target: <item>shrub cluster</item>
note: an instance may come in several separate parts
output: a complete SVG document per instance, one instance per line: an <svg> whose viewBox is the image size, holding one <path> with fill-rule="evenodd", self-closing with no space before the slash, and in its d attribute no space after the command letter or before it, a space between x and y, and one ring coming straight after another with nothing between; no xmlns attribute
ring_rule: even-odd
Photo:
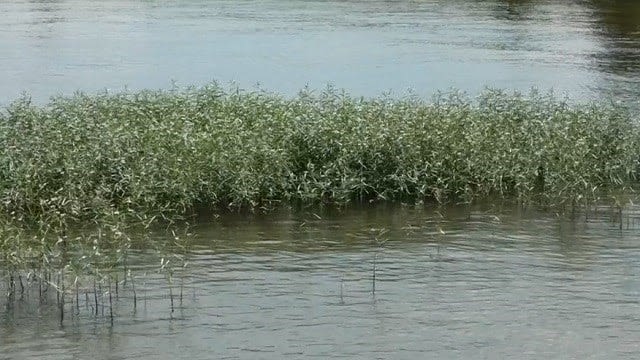
<svg viewBox="0 0 640 360"><path fill-rule="evenodd" d="M456 92L440 94L427 102L419 97L358 99L331 89L322 92L304 91L289 99L272 93L226 89L214 83L197 88L56 97L44 106L33 105L27 96L12 103L0 113L0 210L21 218L37 218L46 214L62 221L91 219L112 211L148 216L177 216L197 209L214 207L255 208L279 202L326 203L379 200L400 201L472 201L479 198L496 198L559 205L595 201L603 194L627 190L634 185L638 164L640 132L628 112L612 103L569 104L551 94L530 93L526 95L487 89L475 98Z"/></svg>

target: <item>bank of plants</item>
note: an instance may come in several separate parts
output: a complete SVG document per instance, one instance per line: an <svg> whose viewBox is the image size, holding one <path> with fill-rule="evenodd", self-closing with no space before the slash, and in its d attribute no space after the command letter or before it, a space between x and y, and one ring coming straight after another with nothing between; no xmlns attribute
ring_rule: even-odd
<svg viewBox="0 0 640 360"><path fill-rule="evenodd" d="M356 98L335 90L301 92L298 96L287 98L270 93L227 90L215 84L197 88L54 97L44 106L33 105L27 96L12 103L2 113L0 120L0 212L26 220L54 215L58 221L86 221L114 211L140 218L175 217L203 208L260 208L282 203L344 203L377 200L455 202L497 198L555 206L596 201L612 193L629 190L634 186L638 167L639 129L627 111L611 102L572 105L550 94L531 93L526 95L488 89L475 98L454 91L426 100L417 97L395 98Z"/></svg>
<svg viewBox="0 0 640 360"><path fill-rule="evenodd" d="M174 298L182 299L184 276L179 276L177 284L174 278L186 268L190 235L187 231L189 227L185 224L161 228L156 226L153 230L116 213L108 214L101 214L100 221L82 224L59 224L42 218L36 223L27 224L14 220L0 219L0 292L6 298L0 298L0 302L7 311L12 311L16 303L30 302L42 305L47 304L56 306L62 323L66 317L93 316L114 320L114 305L123 296L128 302L127 312L136 311L138 298L136 266L140 262L135 258L142 257L147 261L155 257L158 267L147 266L144 272L156 272L166 278L169 295L168 310L174 311Z"/></svg>
<svg viewBox="0 0 640 360"><path fill-rule="evenodd" d="M224 88L214 83L198 88L59 96L40 106L24 96L0 111L0 209L3 268L27 268L61 260L63 254L80 254L81 261L66 261L62 268L97 274L99 268L125 264L124 250L131 246L119 229L133 223L144 229L154 223L175 221L203 210L267 209L284 204L339 204L380 201L455 203L496 199L563 209L605 202L620 205L635 188L640 150L640 133L635 120L624 108L611 101L575 104L548 93L533 92L522 94L489 89L474 97L457 92L441 93L427 100L416 96L360 98L330 88L323 91L302 90L297 96L285 97L273 93ZM102 245L112 254L110 263L99 265ZM90 223L96 227L88 234L73 236L73 231Z"/></svg>

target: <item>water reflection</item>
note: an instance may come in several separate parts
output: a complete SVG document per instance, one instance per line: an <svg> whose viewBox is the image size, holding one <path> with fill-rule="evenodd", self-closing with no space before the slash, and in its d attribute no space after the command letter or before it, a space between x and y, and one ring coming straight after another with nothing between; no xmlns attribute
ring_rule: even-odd
<svg viewBox="0 0 640 360"><path fill-rule="evenodd" d="M428 353L439 359L468 358L539 358L543 356L569 358L608 358L635 359L638 349L640 297L640 248L636 228L622 229L609 222L609 213L561 217L518 208L487 206L472 208L433 208L384 206L338 211L283 211L267 216L226 215L198 226L199 237L189 252L190 264L184 273L175 273L174 290L184 278L184 298L174 313L170 313L167 283L141 253L135 268L147 275L138 277L139 305L136 312L124 286L116 303L117 320L111 326L104 316L94 317L81 312L59 327L55 310L21 303L11 312L3 311L0 320L0 351L11 358L44 357L116 358L133 357L144 359L187 357L194 359L225 358L334 358L341 357L369 359L385 354L385 358L416 358ZM381 228L387 228L384 245L374 241ZM376 263L376 286L373 294L372 271Z"/></svg>
<svg viewBox="0 0 640 360"><path fill-rule="evenodd" d="M633 0L592 0L591 5L594 9L599 21L606 25L606 29L602 29L613 38L621 36L626 37L636 37L640 36L640 3Z"/></svg>
<svg viewBox="0 0 640 360"><path fill-rule="evenodd" d="M52 38L59 29L56 24L65 22L66 20L63 15L63 10L64 0L29 0L31 7L29 11L33 20L29 23L30 27L29 31L37 38L46 39Z"/></svg>
<svg viewBox="0 0 640 360"><path fill-rule="evenodd" d="M602 39L604 44L604 52L601 57L599 65L606 71L631 79L630 75L634 75L634 80L638 80L636 76L640 68L640 4L636 1L593 1L595 22L596 20L598 25L597 32Z"/></svg>
<svg viewBox="0 0 640 360"><path fill-rule="evenodd" d="M533 13L536 11L535 6L535 2L531 0L507 0L503 2L497 2L493 10L494 15L497 19L518 22L525 21L529 21L533 19Z"/></svg>

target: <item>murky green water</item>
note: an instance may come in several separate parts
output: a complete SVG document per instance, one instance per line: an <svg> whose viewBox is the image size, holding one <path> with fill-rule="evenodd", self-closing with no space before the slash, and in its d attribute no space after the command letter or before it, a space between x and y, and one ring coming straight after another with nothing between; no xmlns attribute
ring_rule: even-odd
<svg viewBox="0 0 640 360"><path fill-rule="evenodd" d="M640 222L631 214L629 228L610 223L608 213L570 219L532 211L522 213L514 209L443 210L382 206L331 213L285 212L263 216L234 216L208 220L195 230L199 234L188 255L189 266L174 278L175 311L171 312L168 283L158 271L157 257L140 251L133 270L138 274L138 301L135 311L129 284L114 300L115 319L112 325L103 306L96 317L82 292L78 311L70 311L61 327L55 303L0 300L0 359L163 359L262 358L461 359L480 358L636 359L640 351ZM472 93L485 86L525 90L533 86L565 92L574 99L599 98L613 94L634 107L640 94L640 2L630 1L291 1L121 0L117 1L37 0L0 2L0 104L5 104L26 90L39 102L54 94L85 90L168 87L172 79L181 84L200 84L214 79L291 94L307 84L316 89L331 83L359 95L376 95L389 90L401 95L409 88L422 95L454 86Z"/></svg>

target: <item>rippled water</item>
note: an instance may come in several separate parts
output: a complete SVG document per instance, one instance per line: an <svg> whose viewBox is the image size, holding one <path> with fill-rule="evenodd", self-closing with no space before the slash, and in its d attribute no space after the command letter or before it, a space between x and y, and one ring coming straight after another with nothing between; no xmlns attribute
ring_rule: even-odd
<svg viewBox="0 0 640 360"><path fill-rule="evenodd" d="M622 231L606 213L570 218L513 209L430 209L382 206L325 213L284 212L267 216L224 217L195 229L199 235L190 249L188 270L174 279L175 312L171 313L168 284L141 255L138 266L138 304L135 312L130 295L117 299L113 326L106 315L92 316L82 300L80 315L70 315L61 327L54 304L48 309L20 302L10 311L3 311L0 327L0 358L92 358L193 359L372 358L423 359L487 358L635 359L640 351L640 217L627 215ZM183 299L178 301L178 285L183 281ZM376 280L373 289L374 261Z"/></svg>
<svg viewBox="0 0 640 360"><path fill-rule="evenodd" d="M364 0L357 1L247 0L184 0L113 0L100 2L83 0L19 0L0 2L0 67L4 75L0 87L0 103L8 103L25 90L40 102L57 93L70 93L79 89L88 91L170 87L172 79L182 85L205 83L213 79L226 83L232 80L249 89L258 84L267 89L291 95L306 85L320 89L329 83L358 95L377 95L388 90L400 95L410 89L424 95L453 87L474 92L486 86L525 90L535 86L544 89L552 88L575 99L589 99L612 95L636 105L640 89L640 3L632 1L578 0L475 1L451 0L400 1Z"/></svg>
<svg viewBox="0 0 640 360"><path fill-rule="evenodd" d="M207 220L195 230L199 234L188 255L189 266L174 277L175 310L171 313L168 283L158 271L157 257L140 251L134 269L138 279L138 303L134 310L130 284L114 300L115 319L112 325L107 314L92 315L92 301L83 301L76 314L68 314L61 327L56 306L18 300L9 306L5 297L0 298L0 359L122 359L300 358L423 359L489 358L636 359L640 351L640 222L636 215L621 229L604 213L570 219L549 214L513 209L476 209L470 214L464 209L423 209L381 206L340 212L285 212L264 216L229 216ZM316 89L331 83L358 95L376 95L389 90L401 95L409 88L422 95L453 86L472 93L485 86L525 90L533 86L555 89L579 100L614 95L633 106L640 95L640 3L633 1L441 1L295 1L121 0L115 1L58 0L2 1L0 5L0 104L6 104L26 90L39 102L56 93L129 88L168 88L172 79L183 85L204 83L214 79L292 94L307 84Z"/></svg>

